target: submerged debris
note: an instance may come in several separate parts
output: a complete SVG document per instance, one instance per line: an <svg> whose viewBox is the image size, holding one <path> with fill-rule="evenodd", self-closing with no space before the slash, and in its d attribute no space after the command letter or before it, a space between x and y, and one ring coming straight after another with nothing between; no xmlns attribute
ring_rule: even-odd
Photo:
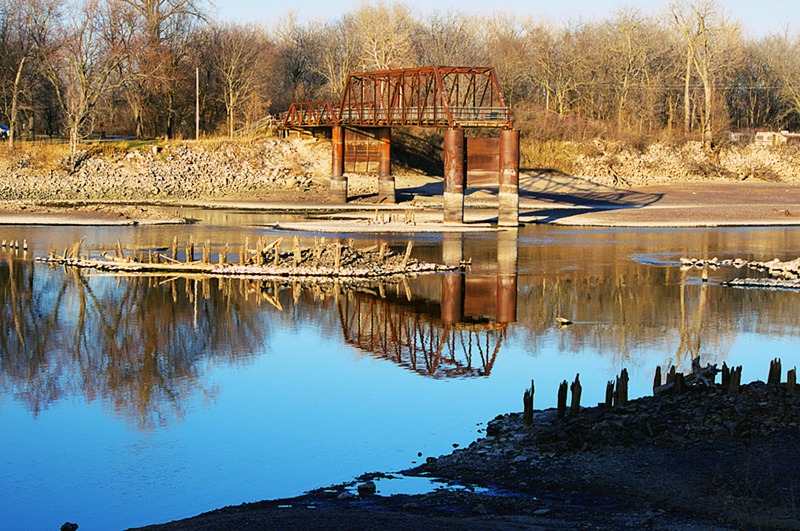
<svg viewBox="0 0 800 531"><path fill-rule="evenodd" d="M782 261L777 258L769 261L748 261L740 258L720 260L715 257L710 259L680 258L682 267L691 268L701 268L705 276L707 268L714 269L721 267L734 267L738 269L746 268L769 274L769 278L737 278L730 281L722 282L723 286L777 288L788 289L800 289L800 258L788 261Z"/></svg>
<svg viewBox="0 0 800 531"><path fill-rule="evenodd" d="M194 242L190 239L183 252L179 251L177 239L173 239L172 250L157 248L124 251L119 243L113 251L102 251L99 257L81 253L81 240L59 254L52 250L47 257L37 257L35 261L108 272L163 274L167 275L184 274L231 277L328 278L369 278L412 275L426 272L451 271L454 267L424 262L411 258L412 242L408 243L405 253L396 253L383 244L357 250L351 239L350 245L318 239L312 247L301 248L296 235L291 248L281 251L282 237L268 244L264 239L259 239L253 248L245 241L238 256L238 263L229 262L229 244L212 254L212 245L207 239L200 252L200 259L196 260Z"/></svg>

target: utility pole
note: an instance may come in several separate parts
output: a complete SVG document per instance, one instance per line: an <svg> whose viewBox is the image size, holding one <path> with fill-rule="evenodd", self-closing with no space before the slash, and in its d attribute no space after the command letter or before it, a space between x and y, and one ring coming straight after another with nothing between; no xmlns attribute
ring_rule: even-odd
<svg viewBox="0 0 800 531"><path fill-rule="evenodd" d="M200 120L200 109L199 86L199 67L196 67L196 110L195 123L196 127L195 136L195 140L199 140Z"/></svg>

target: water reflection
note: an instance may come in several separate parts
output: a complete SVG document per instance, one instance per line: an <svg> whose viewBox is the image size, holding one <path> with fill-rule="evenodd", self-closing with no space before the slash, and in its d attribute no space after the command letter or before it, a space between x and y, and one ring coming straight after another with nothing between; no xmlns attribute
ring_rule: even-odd
<svg viewBox="0 0 800 531"><path fill-rule="evenodd" d="M67 397L81 395L89 402L100 397L119 414L143 430L165 425L184 416L187 396L198 389L212 397L215 390L205 388L200 367L203 361L241 362L264 347L269 326L254 313L243 309L244 299L234 284L225 281L148 277L108 277L88 278L75 269L49 271L27 262L13 259L0 263L0 294L6 302L0 309L0 326L7 332L1 336L0 351L4 388L12 388L17 399L23 401L35 417L50 404Z"/></svg>
<svg viewBox="0 0 800 531"><path fill-rule="evenodd" d="M381 287L376 291L355 290L336 301L344 341L374 355L391 361L425 376L437 378L489 376L507 333L508 325L516 320L517 288L517 255L516 232L510 232L498 238L496 261L482 262L482 273L465 275L460 273L424 277L415 281L413 293L408 281L397 285L394 293ZM442 251L444 263L455 265L465 263L463 235L446 235ZM494 265L495 273L485 273Z"/></svg>
<svg viewBox="0 0 800 531"><path fill-rule="evenodd" d="M795 346L800 329L797 292L727 289L719 284L739 271L716 270L704 284L698 270L680 270L680 256L732 258L796 257L800 252L800 232L795 230L641 231L587 230L529 227L518 234L417 236L413 252L419 259L472 264L467 272L352 288L243 280L92 275L34 264L19 255L0 254L0 431L15 435L0 438L6 481L0 488L0 511L14 528L53 528L73 513L83 529L107 529L164 521L243 501L296 495L305 489L347 480L368 470L398 470L411 465L419 453L438 455L478 437L476 424L520 406L521 391L536 378L538 408L553 407L558 383L580 372L587 404L603 400L605 385L624 366L630 370L632 397L650 392L654 365L685 365L698 353L709 363L744 365L744 381L765 377L769 360L779 355L789 367L800 361ZM169 245L175 232L155 228L91 233L87 240L97 246ZM37 243L36 255L46 254L51 240L69 241L80 234L48 228L39 232L9 228L12 237ZM217 244L242 239L242 227L181 227ZM82 488L65 493L62 486L76 477L87 478ZM555 317L567 317L576 324L558 330ZM266 231L254 228L246 234L253 242ZM372 236L358 239L358 246L380 243ZM448 403L448 408L429 408L430 403ZM388 242L404 248L406 239Z"/></svg>

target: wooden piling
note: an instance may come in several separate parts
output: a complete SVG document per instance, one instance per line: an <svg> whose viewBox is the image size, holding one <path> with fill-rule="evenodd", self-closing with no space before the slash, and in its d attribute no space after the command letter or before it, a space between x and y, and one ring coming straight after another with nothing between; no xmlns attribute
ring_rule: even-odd
<svg viewBox="0 0 800 531"><path fill-rule="evenodd" d="M628 385L629 379L627 369L623 368L616 382L615 403L615 407L620 407L626 405L628 400Z"/></svg>
<svg viewBox="0 0 800 531"><path fill-rule="evenodd" d="M730 384L730 376L731 374L730 369L725 361L723 363L721 374L721 385L723 389L727 389Z"/></svg>
<svg viewBox="0 0 800 531"><path fill-rule="evenodd" d="M177 235L174 235L172 243L171 256L174 261L178 261L178 242Z"/></svg>
<svg viewBox="0 0 800 531"><path fill-rule="evenodd" d="M770 365L767 383L769 385L779 385L781 382L781 361L778 357L770 362Z"/></svg>
<svg viewBox="0 0 800 531"><path fill-rule="evenodd" d="M795 393L796 388L796 368L787 371L787 392Z"/></svg>
<svg viewBox="0 0 800 531"><path fill-rule="evenodd" d="M610 410L613 408L614 392L614 381L608 381L607 383L605 397L605 402L604 406L606 410Z"/></svg>
<svg viewBox="0 0 800 531"><path fill-rule="evenodd" d="M293 239L293 248L294 246L293 252L294 266L296 267L300 264L301 260L301 253L299 240L296 234Z"/></svg>
<svg viewBox="0 0 800 531"><path fill-rule="evenodd" d="M523 424L526 426L531 426L533 423L534 399L534 395L535 389L534 380L532 379L530 388L525 390L523 398Z"/></svg>
<svg viewBox="0 0 800 531"><path fill-rule="evenodd" d="M653 393L655 396L656 392L656 389L660 387L662 384L662 375L661 366L657 366L655 372L653 386Z"/></svg>
<svg viewBox="0 0 800 531"><path fill-rule="evenodd" d="M566 416L567 402L567 395L568 385L565 379L559 386L557 398L557 418L563 418Z"/></svg>
<svg viewBox="0 0 800 531"><path fill-rule="evenodd" d="M730 370L730 381L728 391L733 394L738 394L740 390L741 380L742 366L738 366Z"/></svg>
<svg viewBox="0 0 800 531"><path fill-rule="evenodd" d="M580 400L582 391L582 387L579 380L579 374L576 374L576 377L574 381L570 386L571 396L570 412L570 416L573 417L577 416L580 410Z"/></svg>

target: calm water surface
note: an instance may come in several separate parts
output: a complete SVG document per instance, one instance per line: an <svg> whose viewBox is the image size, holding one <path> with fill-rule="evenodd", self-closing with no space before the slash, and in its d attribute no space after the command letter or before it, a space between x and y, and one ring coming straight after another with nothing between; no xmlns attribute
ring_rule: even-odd
<svg viewBox="0 0 800 531"><path fill-rule="evenodd" d="M718 282L751 272L723 269L711 272L709 284L700 283L699 270L682 270L676 263L681 256L791 259L800 256L800 229L648 230L580 229L532 226L510 235L415 236L414 256L430 260L473 259L468 274L428 276L407 283L338 292L240 280L132 278L77 273L36 263L6 252L0 254L0 526L4 529L56 529L65 521L77 522L82 530L120 529L186 517L226 505L299 494L309 489L346 481L364 472L400 470L473 441L496 414L520 410L523 389L536 379L536 408L554 407L558 383L580 372L585 405L603 400L606 382L626 366L631 374L631 395L648 394L655 366L687 365L698 354L710 362L744 365L743 380L765 379L770 358L781 356L785 367L799 364L800 292L723 288ZM201 222L191 227L88 228L1 228L0 239L29 239L33 257L85 237L84 248L94 249L169 246L176 234L181 242L210 240L216 253L228 242L233 255L246 237L276 236L262 225L276 218L255 214L192 211ZM555 317L569 317L577 324L557 330ZM380 240L363 236L355 243L364 247ZM406 239L392 236L388 243L402 249Z"/></svg>

